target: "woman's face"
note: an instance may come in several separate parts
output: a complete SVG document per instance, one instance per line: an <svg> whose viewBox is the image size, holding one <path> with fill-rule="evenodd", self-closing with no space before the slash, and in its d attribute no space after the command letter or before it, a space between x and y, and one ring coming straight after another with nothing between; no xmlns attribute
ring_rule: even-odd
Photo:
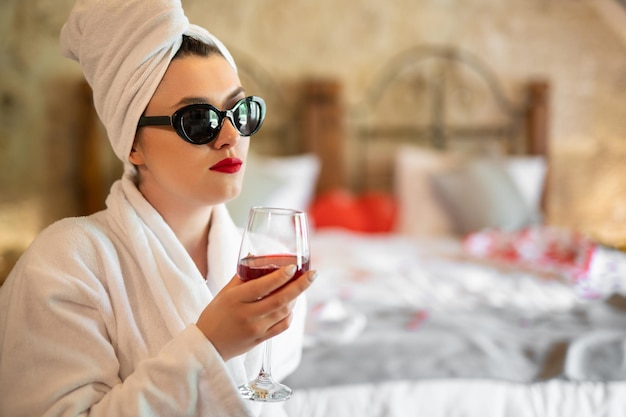
<svg viewBox="0 0 626 417"><path fill-rule="evenodd" d="M209 206L225 202L237 196L242 184L243 169L249 146L249 138L241 136L226 118L216 139L209 144L195 145L184 141L171 126L147 126L139 129L129 160L138 167L139 175L139 187L145 198L158 208L174 206L191 208ZM245 95L238 77L234 70L221 55L215 54L208 57L188 56L173 60L145 111L145 116L157 116L170 115L183 106L195 103L208 103L222 110L229 109ZM220 164L228 164L227 168L216 166Z"/></svg>

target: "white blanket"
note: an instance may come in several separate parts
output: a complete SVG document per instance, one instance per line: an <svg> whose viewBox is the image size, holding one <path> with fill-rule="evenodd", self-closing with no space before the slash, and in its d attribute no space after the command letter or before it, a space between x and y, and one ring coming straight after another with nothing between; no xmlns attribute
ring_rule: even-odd
<svg viewBox="0 0 626 417"><path fill-rule="evenodd" d="M114 185L107 201L107 210L88 217L62 220L45 230L30 247L0 290L0 416L73 416L88 412L92 416L218 416L283 415L279 405L262 411L258 404L241 399L236 386L250 379L258 370L260 360L259 349L225 363L194 323L213 295L235 272L239 233L223 205L214 209L208 249L209 269L208 286L176 237L157 212L148 204L129 178L125 177ZM282 378L294 369L299 361L304 321L304 305L300 302L296 307L294 323L288 331L275 338L275 376Z"/></svg>
<svg viewBox="0 0 626 417"><path fill-rule="evenodd" d="M399 381L323 388L296 392L287 405L288 412L299 417L363 417L367 416L386 417L538 417L626 417L626 383L616 382L610 384L590 382L585 383L557 380L532 384L519 384L501 381L457 379L455 380Z"/></svg>
<svg viewBox="0 0 626 417"><path fill-rule="evenodd" d="M418 240L396 235L368 235L328 230L312 234L311 247L319 277L307 295L310 305L306 346L300 367L285 381L296 389L294 397L285 405L289 413L301 417L414 417L498 416L505 417L626 416L626 315L619 299L608 302L579 299L575 288L567 282L548 280L523 269L506 268L460 256L458 242L432 239Z"/></svg>

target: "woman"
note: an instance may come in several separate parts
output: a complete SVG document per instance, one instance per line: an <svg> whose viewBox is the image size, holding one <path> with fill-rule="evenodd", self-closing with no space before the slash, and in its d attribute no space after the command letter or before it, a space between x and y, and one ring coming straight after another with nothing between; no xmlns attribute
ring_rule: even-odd
<svg viewBox="0 0 626 417"><path fill-rule="evenodd" d="M79 0L63 29L61 39L65 53L79 61L93 89L96 108L107 129L113 148L125 165L124 177L112 187L105 210L85 218L63 219L43 231L17 264L0 291L0 416L221 416L282 415L280 404L263 405L241 399L237 386L251 379L259 369L259 343L274 336L275 357L281 361L273 372L280 378L292 371L299 361L303 327L304 305L296 300L313 281L315 271L288 283L294 271L290 266L245 284L235 274L239 235L223 204L239 194L249 141L262 122L264 104L257 98L246 98L230 54L220 42L203 29L189 24L178 1L140 0ZM192 120L197 114L219 121L214 125Z"/></svg>

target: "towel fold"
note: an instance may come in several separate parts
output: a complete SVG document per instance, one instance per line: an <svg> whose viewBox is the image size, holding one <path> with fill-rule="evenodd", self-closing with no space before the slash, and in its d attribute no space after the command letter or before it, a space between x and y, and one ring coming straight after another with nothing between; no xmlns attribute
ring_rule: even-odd
<svg viewBox="0 0 626 417"><path fill-rule="evenodd" d="M600 329L584 335L573 341L567 353L565 364L565 374L569 379L581 381L622 381L626 379L626 330L614 330Z"/></svg>
<svg viewBox="0 0 626 417"><path fill-rule="evenodd" d="M234 68L236 67L231 55L222 42L203 28L189 23L179 0L78 0L61 31L61 48L63 55L80 63L85 77L93 91L95 108L106 129L115 154L124 164L126 169L133 169L128 159L135 135L138 121L160 82L168 66L181 44L184 35L215 45Z"/></svg>

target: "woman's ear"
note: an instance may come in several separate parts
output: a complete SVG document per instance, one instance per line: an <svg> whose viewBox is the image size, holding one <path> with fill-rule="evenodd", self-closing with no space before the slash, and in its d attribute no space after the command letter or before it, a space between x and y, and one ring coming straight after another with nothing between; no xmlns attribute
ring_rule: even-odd
<svg viewBox="0 0 626 417"><path fill-rule="evenodd" d="M141 149L140 142L136 136L134 143L133 141L133 143L129 156L129 162L134 165L136 166L141 165L144 163L143 156Z"/></svg>

